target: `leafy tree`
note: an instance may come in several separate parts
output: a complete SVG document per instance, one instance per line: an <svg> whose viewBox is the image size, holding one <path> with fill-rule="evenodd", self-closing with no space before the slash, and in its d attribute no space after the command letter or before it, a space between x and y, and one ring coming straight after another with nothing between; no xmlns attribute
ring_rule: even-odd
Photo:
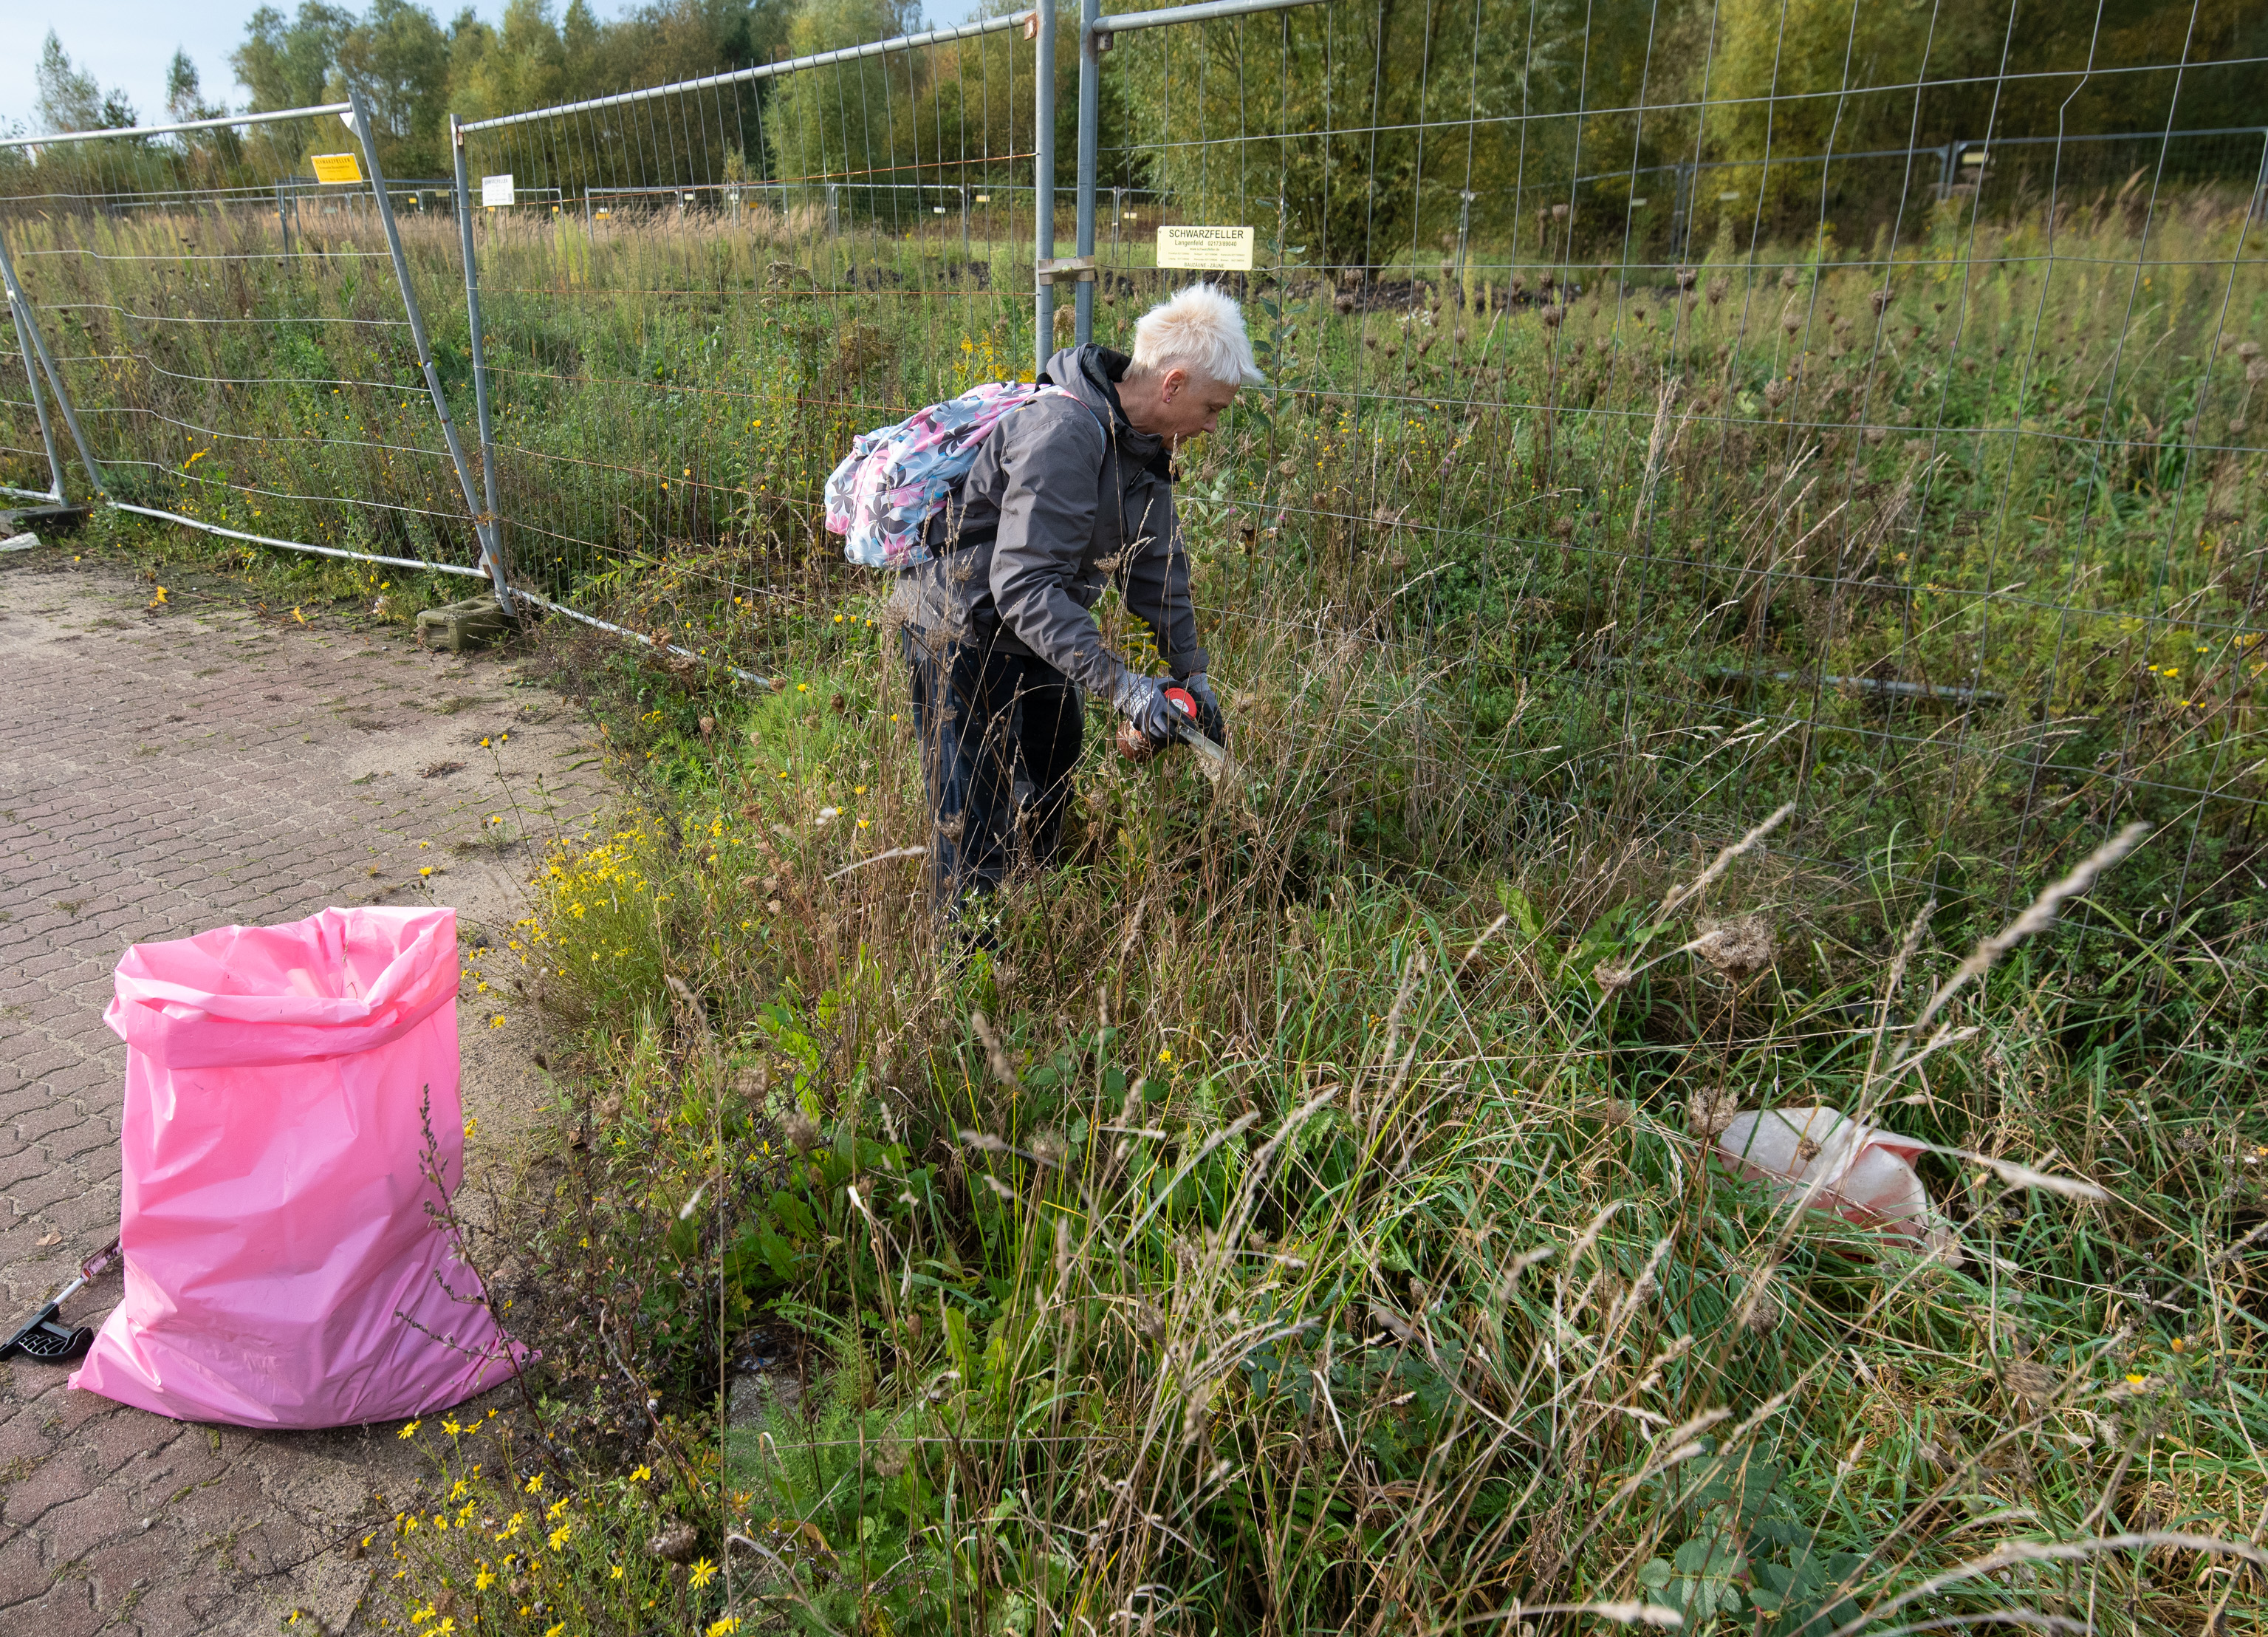
<svg viewBox="0 0 2268 1637"><path fill-rule="evenodd" d="M492 28L465 12L452 44L452 104L462 118L480 118L564 100L571 95L565 45L549 0L509 0L498 26Z"/></svg>
<svg viewBox="0 0 2268 1637"><path fill-rule="evenodd" d="M47 33L34 73L37 90L36 114L42 129L55 133L130 127L138 122L136 112L121 90L102 92L94 76L76 67L53 29Z"/></svg>
<svg viewBox="0 0 2268 1637"><path fill-rule="evenodd" d="M167 67L165 110L168 120L185 122L217 119L229 113L225 104L208 101L202 92L200 73L185 50L177 48ZM244 147L238 131L224 127L206 131L179 134L176 139L183 151L192 156L197 175L206 181L217 181L217 167L232 167L240 161Z"/></svg>
<svg viewBox="0 0 2268 1637"><path fill-rule="evenodd" d="M1705 157L1738 163L1740 169L1717 173L1710 185L1720 193L1739 193L1729 214L1744 222L1758 212L1765 232L1794 231L1800 224L1833 219L1841 186L1860 188L1877 207L1906 191L1925 199L1938 178L1933 169L1885 171L1852 159L1830 167L1813 157L1896 149L1941 140L1942 104L1932 120L1923 83L1992 73L2004 35L2007 12L1981 6L1944 8L1918 15L1896 7L1852 7L1844 0L1722 0L1701 124Z"/></svg>
<svg viewBox="0 0 2268 1637"><path fill-rule="evenodd" d="M327 100L341 48L357 24L353 13L320 0L304 0L295 18L288 19L273 5L261 5L247 22L246 40L231 56L231 65L239 80L253 93L247 111L262 112L318 104Z"/></svg>
<svg viewBox="0 0 2268 1637"><path fill-rule="evenodd" d="M1616 56L1646 49L1647 6L1613 0L1379 0L1374 8L1319 8L1258 19L1217 22L1121 41L1109 70L1122 77L1132 131L1152 156L1152 175L1189 218L1274 227L1280 198L1284 229L1313 262L1366 275L1404 256L1430 256L1468 213L1475 231L1503 236L1539 202L1566 198L1585 135L1585 107L1614 96L1585 93L1639 75Z"/></svg>
<svg viewBox="0 0 2268 1637"><path fill-rule="evenodd" d="M339 40L333 74L328 83L341 94L350 83L366 99L380 143L381 159L392 173L431 176L446 173L450 165L445 127L449 96L450 43L430 11L409 0L374 0L368 12Z"/></svg>
<svg viewBox="0 0 2268 1637"><path fill-rule="evenodd" d="M186 51L177 48L167 67L165 109L169 121L189 122L218 118L228 113L225 105L208 102L202 93L200 74Z"/></svg>

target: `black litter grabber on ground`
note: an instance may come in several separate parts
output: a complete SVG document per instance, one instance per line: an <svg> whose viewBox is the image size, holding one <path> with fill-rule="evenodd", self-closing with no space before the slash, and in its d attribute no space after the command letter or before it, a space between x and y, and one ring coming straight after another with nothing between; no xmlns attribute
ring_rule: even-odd
<svg viewBox="0 0 2268 1637"><path fill-rule="evenodd" d="M59 1364L73 1361L85 1353L94 1339L94 1330L85 1326L73 1327L58 1323L55 1316L63 1302L105 1271L120 1250L120 1241L114 1238L108 1245L80 1265L77 1275L0 1343L0 1361L19 1355L39 1362Z"/></svg>

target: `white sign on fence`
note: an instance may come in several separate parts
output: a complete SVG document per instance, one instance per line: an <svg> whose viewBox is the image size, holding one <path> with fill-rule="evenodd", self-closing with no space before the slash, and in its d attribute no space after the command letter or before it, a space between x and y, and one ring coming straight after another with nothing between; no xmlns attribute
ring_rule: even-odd
<svg viewBox="0 0 2268 1637"><path fill-rule="evenodd" d="M482 204L486 208L510 207L516 203L514 176L512 173L497 175L483 176L482 180Z"/></svg>
<svg viewBox="0 0 2268 1637"><path fill-rule="evenodd" d="M1219 270L1252 270L1254 264L1256 230L1250 226L1160 226L1156 241L1157 267Z"/></svg>

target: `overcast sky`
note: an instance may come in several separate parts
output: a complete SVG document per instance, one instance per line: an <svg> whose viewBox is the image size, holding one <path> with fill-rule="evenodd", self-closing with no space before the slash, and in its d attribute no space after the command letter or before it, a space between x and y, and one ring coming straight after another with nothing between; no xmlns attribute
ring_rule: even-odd
<svg viewBox="0 0 2268 1637"><path fill-rule="evenodd" d="M166 69L177 46L187 50L200 71L205 97L239 109L249 97L228 68L228 56L243 40L245 25L261 0L0 0L0 129L19 122L27 131L34 129L35 63L47 32L53 28L77 66L92 72L105 90L121 88L145 122L162 117ZM936 22L958 22L975 11L974 0L931 0L927 12ZM444 24L463 8L466 0L428 0L429 6ZM504 0L473 0L475 11L492 23L501 17ZM605 17L630 8L611 0L600 0L595 9ZM287 13L297 10L298 0L275 0Z"/></svg>

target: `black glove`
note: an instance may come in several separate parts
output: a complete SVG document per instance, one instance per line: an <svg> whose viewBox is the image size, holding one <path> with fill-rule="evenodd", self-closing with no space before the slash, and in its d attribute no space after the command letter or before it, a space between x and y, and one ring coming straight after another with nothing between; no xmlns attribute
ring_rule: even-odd
<svg viewBox="0 0 2268 1637"><path fill-rule="evenodd" d="M1192 697L1197 707L1197 726L1204 735L1217 743L1225 742L1225 722L1218 697L1204 672L1199 672L1182 679L1179 685Z"/></svg>
<svg viewBox="0 0 2268 1637"><path fill-rule="evenodd" d="M1161 748L1174 741L1174 711L1159 681L1123 666L1112 694L1113 707L1131 723L1154 748Z"/></svg>

